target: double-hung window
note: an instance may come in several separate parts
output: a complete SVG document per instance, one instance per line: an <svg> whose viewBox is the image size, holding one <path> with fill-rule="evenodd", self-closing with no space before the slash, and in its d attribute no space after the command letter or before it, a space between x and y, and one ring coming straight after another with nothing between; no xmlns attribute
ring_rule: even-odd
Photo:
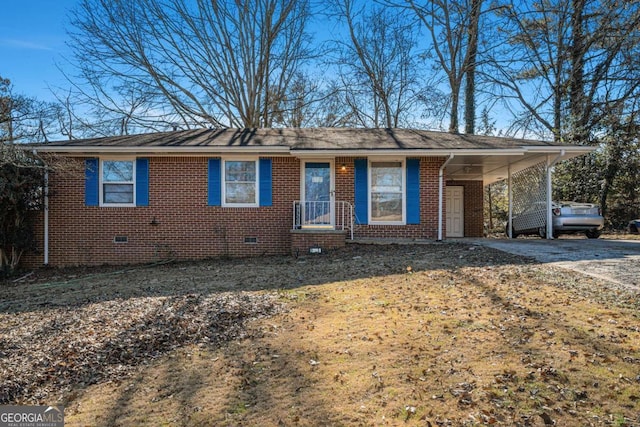
<svg viewBox="0 0 640 427"><path fill-rule="evenodd" d="M102 205L127 206L135 206L135 160L103 160L101 163L101 199Z"/></svg>
<svg viewBox="0 0 640 427"><path fill-rule="evenodd" d="M228 206L258 206L258 160L224 160L223 177L223 205Z"/></svg>
<svg viewBox="0 0 640 427"><path fill-rule="evenodd" d="M370 164L370 219L371 223L386 224L403 224L405 221L405 210L404 191L405 183L403 161L372 161Z"/></svg>

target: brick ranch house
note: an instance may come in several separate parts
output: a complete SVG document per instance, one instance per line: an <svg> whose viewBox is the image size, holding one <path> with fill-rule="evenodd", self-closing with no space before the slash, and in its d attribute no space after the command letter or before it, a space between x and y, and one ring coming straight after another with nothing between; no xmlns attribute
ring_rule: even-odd
<svg viewBox="0 0 640 427"><path fill-rule="evenodd" d="M60 266L140 263L163 259L199 259L224 256L252 256L308 252L344 246L346 239L386 238L435 239L483 236L483 185L507 178L507 174L551 158L569 158L588 152L588 148L547 142L400 129L360 129L312 128L308 129L205 129L33 144L28 148L70 158L85 172L73 174L49 173L46 209L40 212L35 226L40 246L36 254L25 254L24 264Z"/></svg>

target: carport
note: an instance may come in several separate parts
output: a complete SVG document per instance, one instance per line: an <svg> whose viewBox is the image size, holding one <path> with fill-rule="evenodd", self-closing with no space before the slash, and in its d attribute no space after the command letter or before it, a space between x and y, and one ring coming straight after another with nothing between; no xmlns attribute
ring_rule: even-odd
<svg viewBox="0 0 640 427"><path fill-rule="evenodd" d="M553 239L552 222L552 178L555 165L562 161L571 159L594 151L597 147L573 145L565 145L529 140L521 140L521 146L480 150L452 150L446 154L448 158L440 169L439 177L438 224L438 240L443 240L444 184L445 178L458 181L482 181L484 186L503 180L507 180L508 194L508 220L510 224L514 214L514 199L519 201L518 206L524 206L535 201L546 203L546 218L539 218L540 226L546 225L546 239ZM508 229L509 238L512 230Z"/></svg>

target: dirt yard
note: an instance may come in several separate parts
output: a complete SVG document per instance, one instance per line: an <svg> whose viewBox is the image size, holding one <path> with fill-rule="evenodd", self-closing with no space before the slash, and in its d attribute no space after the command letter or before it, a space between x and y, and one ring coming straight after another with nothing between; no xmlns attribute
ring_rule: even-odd
<svg viewBox="0 0 640 427"><path fill-rule="evenodd" d="M44 270L0 285L0 404L64 404L66 426L354 426L385 425L434 426L500 425L507 426L640 426L640 295L635 290L493 249L460 243L435 243L423 245L353 245L332 253L298 258L280 257L92 269Z"/></svg>

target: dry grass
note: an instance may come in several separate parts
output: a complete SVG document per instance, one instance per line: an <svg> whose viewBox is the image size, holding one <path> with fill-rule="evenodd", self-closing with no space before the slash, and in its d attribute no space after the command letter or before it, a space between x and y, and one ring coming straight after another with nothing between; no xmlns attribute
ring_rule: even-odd
<svg viewBox="0 0 640 427"><path fill-rule="evenodd" d="M137 296L153 277L153 293L164 295L189 282L188 292L217 292L242 285L243 290L277 295L287 310L273 316L250 322L246 338L218 345L188 344L137 367L129 376L74 389L61 397L66 405L66 425L129 426L150 425L227 426L491 425L640 426L640 301L638 295L608 288L606 284L574 273L552 269L495 251L453 244L388 247L352 247L340 253L315 258L230 261L163 267L126 276L126 280L91 279L89 300L95 300L108 284L122 295ZM24 307L21 312L0 314L19 317L30 310Z"/></svg>
<svg viewBox="0 0 640 427"><path fill-rule="evenodd" d="M603 234L601 238L616 240L624 239L625 240L640 240L640 234L638 233L629 233L625 231L620 231L616 232L608 232Z"/></svg>

